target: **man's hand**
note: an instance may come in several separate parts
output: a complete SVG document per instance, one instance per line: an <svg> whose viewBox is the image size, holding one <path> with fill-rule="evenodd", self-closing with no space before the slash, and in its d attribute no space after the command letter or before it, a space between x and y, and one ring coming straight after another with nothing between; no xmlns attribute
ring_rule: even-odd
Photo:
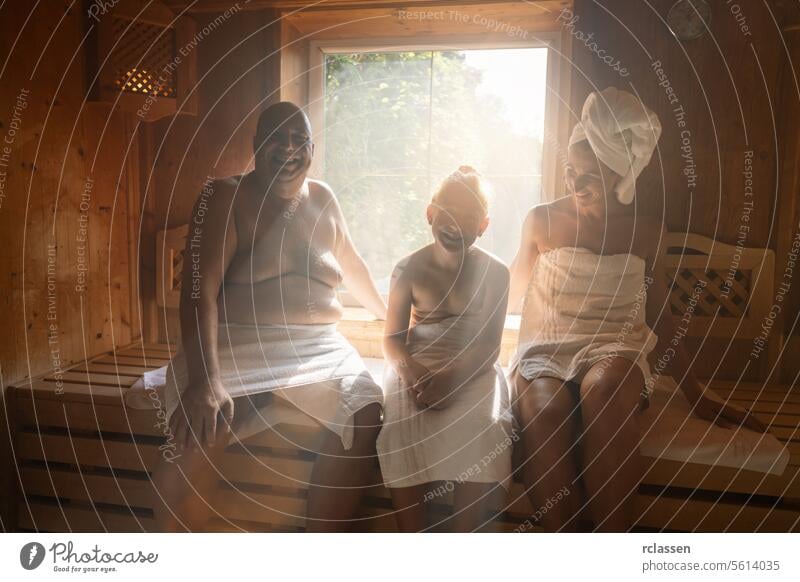
<svg viewBox="0 0 800 582"><path fill-rule="evenodd" d="M173 414L170 422L176 442L181 447L188 447L192 441L198 445L203 442L209 447L213 446L217 440L230 433L230 427L233 420L234 406L232 399L220 381L212 381L205 383L188 386L184 391L181 398L181 405Z"/></svg>

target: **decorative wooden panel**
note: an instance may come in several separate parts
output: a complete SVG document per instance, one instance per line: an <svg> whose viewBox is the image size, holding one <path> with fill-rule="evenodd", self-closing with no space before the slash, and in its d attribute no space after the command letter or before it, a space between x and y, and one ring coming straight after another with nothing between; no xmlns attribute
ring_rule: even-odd
<svg viewBox="0 0 800 582"><path fill-rule="evenodd" d="M774 274L774 253L771 249L738 248L697 234L669 233L666 243L668 248L666 260L667 280L671 283L670 301L673 315L681 317L690 309L694 310L689 324L690 336L700 336L748 338L756 338L768 313L773 296Z"/></svg>
<svg viewBox="0 0 800 582"><path fill-rule="evenodd" d="M170 64L175 54L175 31L170 28L118 17L112 17L113 36L117 39L117 45L109 57L109 65L115 80L115 87L121 91L163 97L174 97L176 93L176 75Z"/></svg>
<svg viewBox="0 0 800 582"><path fill-rule="evenodd" d="M159 2L145 2L141 0L121 0L115 6L97 18L97 29L99 80L99 97L101 101L113 103L121 110L132 112L145 121L151 121L177 112L196 113L196 96L193 87L196 77L195 21L188 17L178 17L168 8Z"/></svg>

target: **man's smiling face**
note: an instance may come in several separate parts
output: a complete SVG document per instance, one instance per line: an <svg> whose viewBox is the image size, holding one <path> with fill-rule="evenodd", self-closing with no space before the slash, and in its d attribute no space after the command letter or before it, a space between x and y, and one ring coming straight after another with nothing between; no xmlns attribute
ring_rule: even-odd
<svg viewBox="0 0 800 582"><path fill-rule="evenodd" d="M311 138L311 130L309 120L302 111L294 105L286 103L280 103L264 111L259 121L258 131L254 140L255 169L261 183L271 190L276 185L280 190L289 189L288 195L293 195L305 179L313 158L314 147Z"/></svg>

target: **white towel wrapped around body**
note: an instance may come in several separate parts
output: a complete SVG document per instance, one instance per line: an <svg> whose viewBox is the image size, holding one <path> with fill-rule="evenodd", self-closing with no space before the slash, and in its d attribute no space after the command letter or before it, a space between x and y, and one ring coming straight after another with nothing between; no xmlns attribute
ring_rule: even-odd
<svg viewBox="0 0 800 582"><path fill-rule="evenodd" d="M508 388L502 368L496 364L458 387L443 410L419 409L391 366L386 366L383 383L385 394L384 422L377 446L384 482L389 487L407 487L436 481L500 483L507 487L511 471L512 427ZM459 358L476 336L482 323L475 316L453 316L436 323L423 323L410 328L407 344L409 351L415 359L433 372Z"/></svg>
<svg viewBox="0 0 800 582"><path fill-rule="evenodd" d="M691 406L672 378L667 376L656 377L650 399L650 406L641 417L642 437L639 448L642 456L681 462L741 469L777 475L781 475L787 467L790 455L785 446L773 434L756 432L742 427L723 428L692 414Z"/></svg>
<svg viewBox="0 0 800 582"><path fill-rule="evenodd" d="M218 359L222 384L235 400L269 392L280 396L253 413L231 438L243 439L276 424L298 420L298 410L340 436L346 450L352 445L352 416L360 409L372 403L383 403L383 394L354 347L336 330L336 324L308 325L267 325L219 324L218 339ZM183 350L179 350L169 365L147 373L127 392L126 403L129 407L142 409L163 408L167 419L176 411L180 415L180 395L187 386L188 374ZM234 400L234 416L238 413ZM285 401L296 407L286 406Z"/></svg>
<svg viewBox="0 0 800 582"><path fill-rule="evenodd" d="M530 380L540 375L578 383L592 366L604 359L615 356L626 358L639 366L648 384L651 370L646 358L658 341L645 322L646 297L645 260L632 254L599 255L587 249L575 247L562 247L543 252L537 258L524 302L518 349L511 369L518 368L522 376Z"/></svg>

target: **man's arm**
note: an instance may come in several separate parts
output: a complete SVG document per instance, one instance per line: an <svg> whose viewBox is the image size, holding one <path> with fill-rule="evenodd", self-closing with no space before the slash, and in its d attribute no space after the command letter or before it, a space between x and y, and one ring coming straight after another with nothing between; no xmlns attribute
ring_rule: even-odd
<svg viewBox="0 0 800 582"><path fill-rule="evenodd" d="M208 444L213 443L216 433L217 413L221 411L232 421L232 403L220 382L217 346L218 318L217 300L225 273L236 251L237 237L233 220L232 199L233 188L216 182L205 185L194 206L184 253L182 288L179 312L181 331L181 342L186 361L189 383L183 395L183 414L180 408L173 416L176 438L180 442L188 441L188 436L194 433L199 440L204 436Z"/></svg>
<svg viewBox="0 0 800 582"><path fill-rule="evenodd" d="M520 313L525 294L533 272L534 265L539 253L537 242L539 223L538 215L541 211L534 207L527 215L522 227L521 240L518 251L510 267L510 283L508 297L508 312L513 313Z"/></svg>
<svg viewBox="0 0 800 582"><path fill-rule="evenodd" d="M374 281L365 262L358 252L353 243L348 230L344 216L334 194L328 187L324 186L331 198L331 205L337 232L335 255L342 269L344 285L357 301L367 309L377 318L382 320L386 319L387 313L386 304L377 289Z"/></svg>
<svg viewBox="0 0 800 582"><path fill-rule="evenodd" d="M396 369L407 368L412 358L407 349L406 344L409 328L412 303L412 296L410 279L404 272L408 264L407 258L395 266L391 279L391 286L386 321L384 326L383 349L386 360Z"/></svg>

